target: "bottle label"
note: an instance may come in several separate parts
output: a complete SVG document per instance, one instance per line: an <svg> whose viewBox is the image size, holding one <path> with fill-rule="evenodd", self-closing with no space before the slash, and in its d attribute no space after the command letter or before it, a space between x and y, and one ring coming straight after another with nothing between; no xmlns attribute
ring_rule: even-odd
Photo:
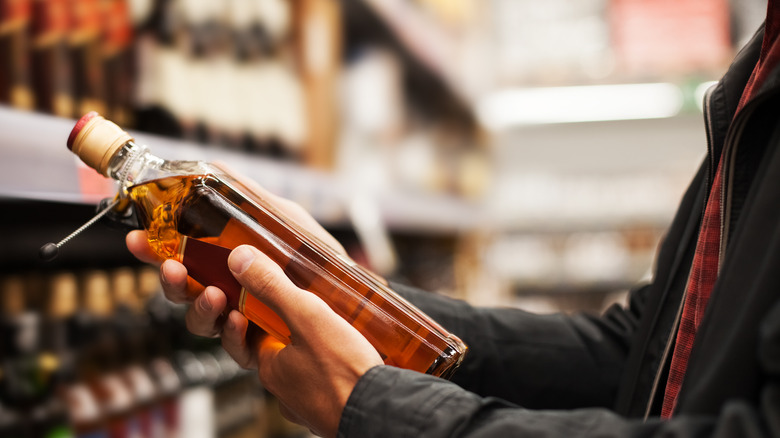
<svg viewBox="0 0 780 438"><path fill-rule="evenodd" d="M237 309L243 313L247 295L246 291L233 276L228 267L227 262L231 249L184 236L181 245L181 259L188 271L188 275L204 286L216 286L224 292L227 298L228 309Z"/></svg>
<svg viewBox="0 0 780 438"><path fill-rule="evenodd" d="M290 330L279 316L240 285L229 270L227 262L231 249L184 236L180 248L180 258L188 271L188 275L204 286L214 285L220 288L226 295L228 309L237 309L249 319L278 340L286 344L290 342Z"/></svg>

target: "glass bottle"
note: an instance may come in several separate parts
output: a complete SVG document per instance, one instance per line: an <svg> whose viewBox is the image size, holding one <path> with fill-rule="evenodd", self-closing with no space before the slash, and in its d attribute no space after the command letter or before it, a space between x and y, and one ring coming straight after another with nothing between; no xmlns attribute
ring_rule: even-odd
<svg viewBox="0 0 780 438"><path fill-rule="evenodd" d="M68 57L67 36L69 31L68 14L68 2L64 0L34 0L32 3L30 72L36 110L62 117L72 117L75 112L75 107L72 83L72 66Z"/></svg>
<svg viewBox="0 0 780 438"><path fill-rule="evenodd" d="M30 62L29 58L30 46L29 29L30 25L31 5L30 0L0 0L0 102L28 111L34 107L34 98L30 84Z"/></svg>
<svg viewBox="0 0 780 438"><path fill-rule="evenodd" d="M63 365L60 359L46 348L46 340L42 315L29 302L30 289L29 284L17 277L11 277L3 282L0 292L0 366L2 372L0 379L0 402L23 417L25 432L22 436L70 436L70 428L64 406L56 393L58 381L62 377Z"/></svg>
<svg viewBox="0 0 780 438"><path fill-rule="evenodd" d="M116 125L93 112L78 121L68 140L68 146L87 164L102 174L120 181L120 198L135 208L138 218L147 231L151 248L164 259L177 259L186 266L191 277L204 285L216 285L226 293L229 306L239 309L249 319L283 343L289 343L290 331L277 315L241 287L231 275L226 262L230 250L242 244L251 244L277 262L297 286L316 294L364 335L388 364L448 378L462 360L466 347L462 342L356 264L332 249L280 212L260 195L232 176L220 165L196 161L167 161L152 155L145 146L138 145L131 136Z"/></svg>

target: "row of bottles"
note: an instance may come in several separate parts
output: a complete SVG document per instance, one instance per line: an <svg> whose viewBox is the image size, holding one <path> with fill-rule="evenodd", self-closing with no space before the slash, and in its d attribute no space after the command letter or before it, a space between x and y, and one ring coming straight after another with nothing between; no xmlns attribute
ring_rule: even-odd
<svg viewBox="0 0 780 438"><path fill-rule="evenodd" d="M222 146L286 158L298 158L307 134L306 98L302 79L296 69L296 53L292 29L295 3L288 0L232 0L224 3L195 0L0 0L0 103L24 110L34 110L63 117L77 118L89 111L97 111L124 126L205 144Z"/></svg>
<svg viewBox="0 0 780 438"><path fill-rule="evenodd" d="M141 2L153 6L147 10L137 10L140 24L136 40L138 71L136 103L141 110L138 126L145 130L180 136L189 140L239 149L256 151L273 156L298 156L306 135L305 92L299 75L295 70L295 52L292 31L294 2L287 0L233 0L226 2L210 2L198 0L158 0L153 3Z"/></svg>
<svg viewBox="0 0 780 438"><path fill-rule="evenodd" d="M263 436L267 433L264 394L253 372L242 370L221 348L217 340L189 335L183 323L183 308L170 303L160 295L156 269L118 268L110 271L94 270L79 273L59 272L42 278L38 275L11 275L2 279L0 318L0 437L216 437Z"/></svg>
<svg viewBox="0 0 780 438"><path fill-rule="evenodd" d="M74 117L88 110L99 109L130 122L133 62L131 46L133 30L126 2L121 0L1 0L0 5L0 93L0 102L25 110L35 110L63 117Z"/></svg>

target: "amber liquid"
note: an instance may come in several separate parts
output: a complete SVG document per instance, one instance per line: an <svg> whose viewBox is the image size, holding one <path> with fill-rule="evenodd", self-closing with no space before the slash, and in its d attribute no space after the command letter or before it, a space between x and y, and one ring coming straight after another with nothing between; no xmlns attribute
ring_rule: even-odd
<svg viewBox="0 0 780 438"><path fill-rule="evenodd" d="M358 329L377 350L387 364L449 378L461 360L467 348L458 338L448 333L427 316L380 283L360 267L340 255L288 219L244 185L218 170L214 174L168 177L133 186L129 190L149 235L149 240L154 250L163 257L181 259L180 252L183 240L194 239L231 249L243 244L252 244L281 266L288 277L299 287L318 295L337 313ZM241 311L252 321L282 342L289 343L290 331L279 317L250 294L245 294Z"/></svg>

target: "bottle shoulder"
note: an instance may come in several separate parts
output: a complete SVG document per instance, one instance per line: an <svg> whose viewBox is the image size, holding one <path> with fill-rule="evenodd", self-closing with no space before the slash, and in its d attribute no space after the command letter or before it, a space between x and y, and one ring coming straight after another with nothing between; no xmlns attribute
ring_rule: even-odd
<svg viewBox="0 0 780 438"><path fill-rule="evenodd" d="M212 165L201 161L169 160L162 160L153 156L145 157L145 162L143 166L124 183L128 187L141 184L160 179L179 176L190 176L214 174L215 170Z"/></svg>

